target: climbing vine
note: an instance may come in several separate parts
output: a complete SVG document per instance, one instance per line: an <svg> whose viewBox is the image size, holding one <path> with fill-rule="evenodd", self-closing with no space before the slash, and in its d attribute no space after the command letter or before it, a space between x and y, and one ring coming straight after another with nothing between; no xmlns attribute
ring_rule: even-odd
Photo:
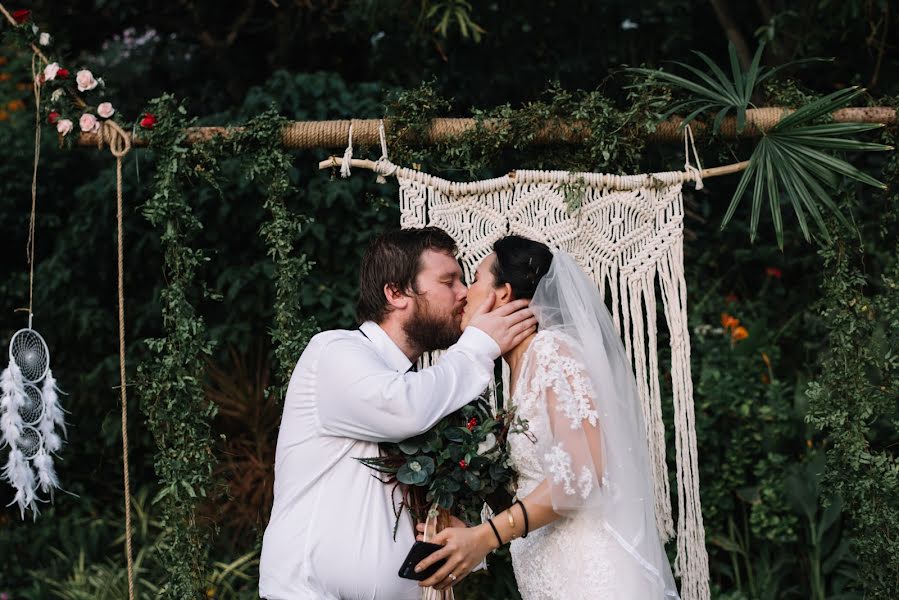
<svg viewBox="0 0 899 600"><path fill-rule="evenodd" d="M187 189L198 178L214 184L215 160L204 144L187 145L185 127L191 124L185 109L168 95L150 102L150 111L158 117L158 123L149 135L156 162L155 188L142 213L160 233L166 284L161 293L164 337L146 340L151 356L138 370L143 411L158 448L154 465L162 487L155 499L161 506L161 521L171 537L161 559L169 576L163 591L166 598L197 598L208 564L209 530L196 522L197 509L204 498L211 496L216 485L213 477L214 459L211 423L217 409L204 398L202 384L205 360L211 353L213 345L207 334L205 325L195 306L198 272L207 259L203 251L191 246L202 225L194 215Z"/></svg>
<svg viewBox="0 0 899 600"><path fill-rule="evenodd" d="M447 116L453 108L450 101L440 96L432 83L425 83L415 89L396 92L389 99L386 112L390 122L390 157L395 162L406 165L418 165L431 172L460 172L469 177L480 177L504 168L543 168L620 173L637 172L649 132L653 131L669 97L663 90L652 94L631 90L618 102L599 91L571 92L553 83L538 100L516 107L507 104L488 109L472 109L471 116L475 121L475 127L455 138L435 144L424 144L432 118ZM573 123L571 134L584 140L577 144L553 143L534 144L541 130L561 127Z"/></svg>
<svg viewBox="0 0 899 600"><path fill-rule="evenodd" d="M845 236L821 251L824 261L823 299L821 313L828 327L827 351L821 364L821 375L808 388L809 408L808 421L826 435L830 446L823 483L841 496L853 531L853 549L868 596L872 598L894 598L899 586L899 511L899 454L897 450L899 423L899 348L895 333L899 328L899 244L894 230L886 226L880 233L879 242L888 259L881 273L869 274L861 267L865 258L857 236ZM889 187L882 217L884 223L895 225L899 211L899 160L894 154L882 172Z"/></svg>
<svg viewBox="0 0 899 600"><path fill-rule="evenodd" d="M215 296L202 285L199 271L208 258L202 250L191 247L202 225L193 214L187 190L199 182L215 187L221 161L238 158L248 180L259 183L270 218L259 230L274 264L275 314L270 332L278 376L274 392L282 397L293 366L314 331L314 324L300 313L300 290L310 265L305 255L295 255L294 248L308 220L291 212L284 201L294 189L290 181L291 159L281 147L281 131L285 120L270 111L223 135L199 143L187 144L184 130L192 124L184 107L168 95L151 102L149 110L158 120L149 135L156 162L155 190L143 213L160 232L167 285L162 292L164 337L146 340L152 356L139 370L144 412L159 450L155 464L162 488L156 499L162 506L162 521L172 536L163 558L169 578L164 591L169 598L195 598L204 583L211 530L197 523L196 516L200 504L220 491L220 482L212 475L215 466L211 422L217 411L203 396L204 365L213 347L196 307L199 300Z"/></svg>

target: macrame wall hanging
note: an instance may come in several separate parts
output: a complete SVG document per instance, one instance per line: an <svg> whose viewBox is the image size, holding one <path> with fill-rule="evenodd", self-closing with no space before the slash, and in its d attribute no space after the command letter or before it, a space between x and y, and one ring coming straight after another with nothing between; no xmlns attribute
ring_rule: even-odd
<svg viewBox="0 0 899 600"><path fill-rule="evenodd" d="M667 542L675 533L669 489L658 353L657 292L662 301L662 310L670 341L677 475L677 556L674 572L680 576L683 600L710 598L708 564L699 491L698 462L683 258L684 214L682 188L684 181L695 181L698 190L702 187L702 171L687 162L684 171L625 176L561 171L517 171L498 178L467 183L453 182L390 163L382 140L382 157L376 162L332 158L319 166L341 166L341 176L348 177L350 163L374 170L380 177L393 176L398 180L402 227L438 226L448 232L458 244L460 262L469 282L481 260L491 253L493 242L509 234L520 235L569 252L596 283L604 298L633 365L642 406L654 478L655 502L659 533Z"/></svg>

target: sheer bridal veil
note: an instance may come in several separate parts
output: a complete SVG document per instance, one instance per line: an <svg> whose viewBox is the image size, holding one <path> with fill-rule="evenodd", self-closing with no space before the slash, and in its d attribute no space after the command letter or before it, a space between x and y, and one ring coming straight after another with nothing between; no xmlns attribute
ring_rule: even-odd
<svg viewBox="0 0 899 600"><path fill-rule="evenodd" d="M567 418L551 417L553 434L552 447L545 444L540 448L553 508L558 514L569 515L587 510L598 518L589 520L605 529L622 551L615 551L615 560L621 562L620 574L632 577L626 588L632 590L634 598L665 598L678 596L668 559L656 527L652 474L641 406L631 365L617 331L595 285L570 255L559 250L554 255L549 271L539 283L530 305L537 317L540 331L554 331L561 342L560 354L570 354L570 362L577 365L578 376L571 370L566 371L574 400L563 408ZM570 477L557 477L560 455Z"/></svg>

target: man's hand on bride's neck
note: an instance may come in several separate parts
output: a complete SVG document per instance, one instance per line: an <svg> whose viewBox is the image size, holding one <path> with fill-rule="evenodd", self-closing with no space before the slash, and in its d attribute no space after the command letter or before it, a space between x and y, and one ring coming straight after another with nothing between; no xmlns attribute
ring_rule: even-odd
<svg viewBox="0 0 899 600"><path fill-rule="evenodd" d="M469 318L466 312L466 318L463 322L464 327L475 327L487 333L499 346L501 355L505 355L520 345L534 334L536 330L537 322L532 310L528 306L530 300L513 300L496 305L500 295L491 290L481 304L473 312Z"/></svg>

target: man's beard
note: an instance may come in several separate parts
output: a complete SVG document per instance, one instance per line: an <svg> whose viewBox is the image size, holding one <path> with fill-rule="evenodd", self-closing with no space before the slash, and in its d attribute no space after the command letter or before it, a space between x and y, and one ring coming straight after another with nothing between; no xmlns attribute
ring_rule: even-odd
<svg viewBox="0 0 899 600"><path fill-rule="evenodd" d="M416 298L416 307L413 314L403 325L403 330L408 342L423 352L444 349L456 343L461 335L461 330L458 322L453 318L454 312L447 316L436 315L431 310L430 305L423 295Z"/></svg>

